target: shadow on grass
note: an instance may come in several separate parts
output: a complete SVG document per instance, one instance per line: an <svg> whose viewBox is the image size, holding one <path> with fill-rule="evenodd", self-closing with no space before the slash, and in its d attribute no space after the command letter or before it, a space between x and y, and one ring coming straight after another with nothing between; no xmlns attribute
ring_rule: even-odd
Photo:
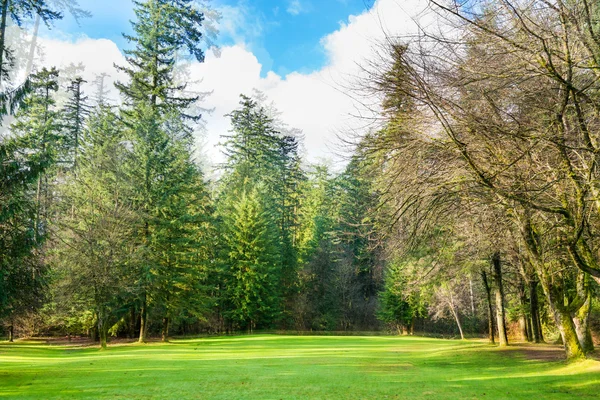
<svg viewBox="0 0 600 400"><path fill-rule="evenodd" d="M281 337L268 335L236 338L230 337L175 341L171 343L112 347L106 352L88 349L32 345L0 346L0 398L158 398L246 399L267 398L306 399L334 398L357 399L404 398L419 399L494 398L528 399L596 398L600 390L600 363L590 360L578 364L532 359L517 351L496 349L480 341L457 341L416 338L352 337Z"/></svg>

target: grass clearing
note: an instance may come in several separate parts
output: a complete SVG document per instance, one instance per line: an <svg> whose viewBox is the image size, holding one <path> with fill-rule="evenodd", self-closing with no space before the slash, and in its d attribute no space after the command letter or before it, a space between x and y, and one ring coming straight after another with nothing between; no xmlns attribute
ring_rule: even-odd
<svg viewBox="0 0 600 400"><path fill-rule="evenodd" d="M103 352L93 348L42 345L34 343L0 344L0 398L41 399L93 398L98 399L310 399L502 399L553 399L598 398L600 391L600 362L591 360L573 364L555 360L533 358L523 351L501 350L480 341L460 341L410 337L333 337L260 335L256 336L208 338L189 340L177 340L168 344L116 345Z"/></svg>

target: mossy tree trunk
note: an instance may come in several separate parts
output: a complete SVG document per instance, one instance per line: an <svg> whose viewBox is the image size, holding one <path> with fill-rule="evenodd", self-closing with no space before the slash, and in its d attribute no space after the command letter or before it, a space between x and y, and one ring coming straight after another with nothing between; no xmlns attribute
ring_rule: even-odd
<svg viewBox="0 0 600 400"><path fill-rule="evenodd" d="M501 258L499 252L495 252L492 257L492 263L494 283L494 289L496 305L496 316L498 332L499 344L502 347L508 346L508 340L505 320L506 322L504 302L504 292L502 276Z"/></svg>
<svg viewBox="0 0 600 400"><path fill-rule="evenodd" d="M593 295L592 291L589 287L587 280L590 279L586 276L582 276L580 279L584 281L578 284L578 289L579 295L586 299L583 304L576 313L573 321L574 323L577 336L585 354L587 354L594 351L594 345L589 322L590 315L592 307Z"/></svg>
<svg viewBox="0 0 600 400"><path fill-rule="evenodd" d="M522 341L532 341L532 337L529 323L530 319L528 315L528 300L527 298L525 284L522 278L520 276L518 287L518 291L520 304L519 323L521 331Z"/></svg>
<svg viewBox="0 0 600 400"><path fill-rule="evenodd" d="M567 359L570 360L575 360L585 358L585 353L579 341L573 320L570 313L561 306L557 306L553 311L554 316L561 335L565 350Z"/></svg>
<svg viewBox="0 0 600 400"><path fill-rule="evenodd" d="M98 330L100 345L101 349L106 349L107 347L108 326L104 318L105 317L99 317L98 320Z"/></svg>
<svg viewBox="0 0 600 400"><path fill-rule="evenodd" d="M493 309L492 299L491 292L491 288L486 271L482 269L481 272L481 276L483 284L486 294L487 303L488 325L488 334L489 340L491 344L495 344L493 314L494 316Z"/></svg>
<svg viewBox="0 0 600 400"><path fill-rule="evenodd" d="M531 327L533 339L534 343L540 343L544 342L543 333L541 327L541 321L539 311L539 301L537 289L539 283L537 278L533 277L528 281L529 290Z"/></svg>

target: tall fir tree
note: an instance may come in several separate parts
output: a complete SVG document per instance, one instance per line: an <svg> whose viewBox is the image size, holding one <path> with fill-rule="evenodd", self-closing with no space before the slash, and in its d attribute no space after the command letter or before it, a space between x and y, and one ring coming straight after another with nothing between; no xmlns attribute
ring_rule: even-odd
<svg viewBox="0 0 600 400"><path fill-rule="evenodd" d="M28 78L22 85L12 87L10 72L14 70L15 65L14 50L9 47L7 39L7 29L10 20L18 26L22 25L24 20L39 16L41 20L48 24L55 20L62 18L61 14L52 9L47 0L0 0L0 117L4 117L8 114L12 114L19 106L24 97L30 90L30 83Z"/></svg>
<svg viewBox="0 0 600 400"><path fill-rule="evenodd" d="M36 240L40 241L47 233L49 214L52 202L52 192L50 188L53 183L53 171L49 168L60 160L64 139L61 133L61 112L56 109L54 95L58 89L58 71L54 68L49 70L45 68L31 77L31 92L26 96L13 124L10 129L14 135L20 138L23 147L44 155L48 161L47 168L38 176L35 194L36 210L35 225Z"/></svg>
<svg viewBox="0 0 600 400"><path fill-rule="evenodd" d="M57 71L44 69L33 77L31 89L26 96L11 128L11 135L0 141L0 286L0 317L10 318L11 339L15 316L38 306L44 293L46 271L41 255L41 249L48 232L47 217L50 201L48 172L57 158L60 136L59 114L53 107L54 103L53 94L57 89Z"/></svg>
<svg viewBox="0 0 600 400"><path fill-rule="evenodd" d="M55 262L61 281L62 295L71 303L82 302L85 309L93 314L102 348L106 347L108 330L124 315L135 293L133 284L134 276L132 268L137 254L134 239L134 232L139 223L139 217L133 210L131 202L126 200L131 186L123 164L127 151L124 141L124 136L116 114L109 107L102 107L90 117L89 127L82 132L79 162L67 175L61 188L62 201L58 220L59 236L55 250Z"/></svg>
<svg viewBox="0 0 600 400"><path fill-rule="evenodd" d="M277 269L280 261L276 241L276 229L269 214L262 201L258 190L255 188L248 191L243 189L235 199L231 199L230 211L225 217L223 234L226 245L225 261L227 266L226 279L227 299L229 303L229 310L227 314L234 327L251 331L257 328L265 328L278 319L280 310L280 303L278 282L272 278L277 275Z"/></svg>
<svg viewBox="0 0 600 400"><path fill-rule="evenodd" d="M298 154L298 142L296 137L283 134L277 129L276 124L269 111L255 99L242 95L239 108L229 113L232 128L231 133L225 136L224 150L227 160L220 198L225 199L238 196L242 193L258 190L265 201L264 205L276 233L272 238L278 253L278 263L270 278L278 289L280 301L278 315L282 316L280 323L285 324L292 319L289 301L297 287L298 277L297 272L297 253L294 241L297 222L299 182L302 176Z"/></svg>
<svg viewBox="0 0 600 400"><path fill-rule="evenodd" d="M186 111L198 98L184 96L185 86L176 84L174 78L175 62L180 51L185 50L197 61L204 61L200 44L203 15L196 9L192 0L148 0L134 2L137 20L132 23L134 35L124 37L134 45L133 49L126 51L128 66L119 67L129 78L129 82L116 84L124 99L126 106L122 111L122 119L128 130L132 148L128 163L131 174L139 184L134 194L135 208L142 214L143 224L138 236L138 242L142 248L138 284L140 291L140 341L145 341L149 325L148 321L149 309L153 307L162 311L164 320L169 321L170 311L166 303L176 301L164 293L173 293L177 280L168 278L174 268L174 237L170 232L169 224L177 225L199 210L194 204L196 200L192 195L182 199L183 204L170 198L180 189L188 185L190 181L201 182L199 171L192 165L191 150L191 129L182 121L187 120L197 120L200 116L190 115Z"/></svg>
<svg viewBox="0 0 600 400"><path fill-rule="evenodd" d="M66 161L76 168L82 133L85 127L86 120L90 112L90 108L87 102L89 98L84 94L82 86L86 81L82 77L78 77L69 83L67 90L71 95L63 110L65 131Z"/></svg>

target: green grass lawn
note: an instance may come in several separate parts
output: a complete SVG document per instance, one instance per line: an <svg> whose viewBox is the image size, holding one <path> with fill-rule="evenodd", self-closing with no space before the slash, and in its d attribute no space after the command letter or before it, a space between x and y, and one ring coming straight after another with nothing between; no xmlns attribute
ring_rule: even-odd
<svg viewBox="0 0 600 400"><path fill-rule="evenodd" d="M478 341L457 341L407 337L305 337L265 335L261 336L229 337L174 341L170 344L116 345L103 352L95 348L39 345L34 343L0 344L0 398L55 399L59 398L164 399L524 399L530 400L592 398L600 398L600 362L591 360L569 365L561 361L535 358L545 351L524 352L512 350L500 350Z"/></svg>

